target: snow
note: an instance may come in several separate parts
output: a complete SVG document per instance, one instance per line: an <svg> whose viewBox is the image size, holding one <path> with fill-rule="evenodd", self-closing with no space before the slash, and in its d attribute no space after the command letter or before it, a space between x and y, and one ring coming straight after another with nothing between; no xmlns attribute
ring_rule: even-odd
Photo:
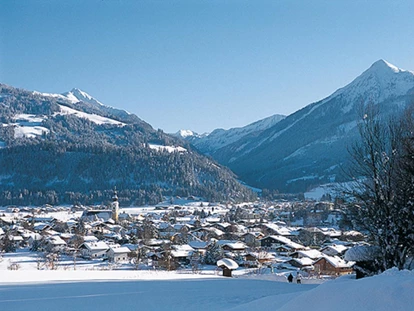
<svg viewBox="0 0 414 311"><path fill-rule="evenodd" d="M387 311L412 310L414 303L414 272L391 269L377 276L356 280L350 275L316 284L304 277L301 284L288 284L282 275L271 274L263 275L245 275L234 273L234 278L222 278L221 273L211 270L196 274L184 271L124 270L82 270L82 262L78 263L78 271L70 268L54 270L35 270L36 260L24 253L6 254L0 265L1 274L0 283L0 310L101 310L99 311L136 309L139 305L140 310L236 310L240 311L263 310L289 311L293 310L344 311L359 311L366 310ZM22 268L15 271L5 269L11 260L20 263Z"/></svg>
<svg viewBox="0 0 414 311"><path fill-rule="evenodd" d="M188 150L184 148L179 146L168 146L152 144L149 144L149 147L154 150L161 151L166 151L170 153L175 152L185 152Z"/></svg>
<svg viewBox="0 0 414 311"><path fill-rule="evenodd" d="M14 137L17 138L27 137L28 138L33 138L41 135L45 133L49 133L49 129L46 128L40 125L45 119L46 117L42 116L38 116L30 114L18 114L14 116L14 123L7 124L3 124L3 126L14 126ZM3 146L0 145L0 147L5 147Z"/></svg>
<svg viewBox="0 0 414 311"><path fill-rule="evenodd" d="M346 94L345 101L350 104L355 104L355 102L360 102L360 98L364 98L368 102L380 102L392 97L404 95L414 87L414 73L410 71L404 70L397 67L382 59L376 62L358 77L349 84L335 92L324 101L325 102L341 95ZM347 110L346 105L343 109ZM373 99L373 93L375 97Z"/></svg>
<svg viewBox="0 0 414 311"><path fill-rule="evenodd" d="M66 96L61 94L46 93L42 93L37 91L34 91L33 94L38 95L44 96L47 97L54 97L52 98L67 100L72 103L76 103L80 101L72 94Z"/></svg>
<svg viewBox="0 0 414 311"><path fill-rule="evenodd" d="M231 259L227 258L223 258L223 259L217 261L217 266L219 267L224 266L229 269L232 270L234 270L238 268L239 267L237 263Z"/></svg>
<svg viewBox="0 0 414 311"><path fill-rule="evenodd" d="M285 118L285 116L276 114L261 120L255 122L243 127L239 127L233 128L227 130L221 129L216 129L212 132L207 135L197 135L198 139L192 142L195 146L204 152L213 152L219 149L234 143L242 138L247 136L253 133L265 130L273 126ZM181 130L179 133L182 137L187 137L183 135ZM186 135L189 136L194 136L194 132L193 135Z"/></svg>
<svg viewBox="0 0 414 311"><path fill-rule="evenodd" d="M41 126L24 126L16 125L14 129L14 137L17 138L27 137L28 138L33 138L39 136L40 136L44 133L49 133L49 129L46 128Z"/></svg>
<svg viewBox="0 0 414 311"><path fill-rule="evenodd" d="M110 124L122 126L127 125L124 123L108 118L100 116L95 114L91 114L79 111L62 105L59 105L61 110L60 112L54 114L57 115L65 115L72 114L78 116L76 117L87 119L94 123L99 125L102 124Z"/></svg>
<svg viewBox="0 0 414 311"><path fill-rule="evenodd" d="M193 136L197 136L199 135L194 132L190 130L181 130L179 131L174 135L176 136L184 138Z"/></svg>

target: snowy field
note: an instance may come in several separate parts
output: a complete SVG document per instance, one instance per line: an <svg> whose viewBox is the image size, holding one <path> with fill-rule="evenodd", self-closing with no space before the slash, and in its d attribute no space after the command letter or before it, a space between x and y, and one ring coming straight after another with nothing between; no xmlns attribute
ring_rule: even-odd
<svg viewBox="0 0 414 311"><path fill-rule="evenodd" d="M414 310L414 272L390 270L381 275L356 281L352 276L345 276L335 280L326 281L321 284L311 284L318 280L303 279L303 284L288 284L283 276L270 274L262 275L243 275L242 271L236 271L234 278L224 278L213 270L195 274L183 271L176 272L119 270L104 271L98 266L88 266L80 262L76 272L73 267L61 265L57 270L35 270L36 261L33 256L23 253L17 253L12 257L6 254L0 264L0 311L35 310L100 310L230 310L290 310L347 311L351 310L404 311ZM9 262L19 263L20 270L7 270Z"/></svg>

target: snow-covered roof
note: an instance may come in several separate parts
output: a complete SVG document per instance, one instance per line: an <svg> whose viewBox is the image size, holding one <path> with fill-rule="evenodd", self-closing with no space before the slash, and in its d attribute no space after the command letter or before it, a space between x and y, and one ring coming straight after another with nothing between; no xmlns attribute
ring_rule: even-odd
<svg viewBox="0 0 414 311"><path fill-rule="evenodd" d="M311 250L300 250L296 252L302 257L305 257L313 259L321 258L320 257L324 255L319 251L314 249L309 249Z"/></svg>
<svg viewBox="0 0 414 311"><path fill-rule="evenodd" d="M238 242L228 243L223 244L223 246L227 246L232 249L234 250L235 249L245 249L247 248L246 244L245 244L242 242L236 241Z"/></svg>
<svg viewBox="0 0 414 311"><path fill-rule="evenodd" d="M129 248L125 246L121 246L117 245L116 246L112 245L109 247L109 251L110 249L114 254L118 254L129 253L131 252Z"/></svg>
<svg viewBox="0 0 414 311"><path fill-rule="evenodd" d="M290 261L294 261L301 265L302 266L310 266L312 265L314 261L311 258L305 257L301 258L295 258L288 260L288 262Z"/></svg>
<svg viewBox="0 0 414 311"><path fill-rule="evenodd" d="M93 251L101 250L105 250L109 249L109 247L105 242L101 241L96 241L98 242L87 242L83 243L84 246L90 250L95 250Z"/></svg>
<svg viewBox="0 0 414 311"><path fill-rule="evenodd" d="M282 226L279 226L274 223L266 223L268 224L264 224L264 226L274 231L276 234L284 236L291 235L291 230L286 227Z"/></svg>
<svg viewBox="0 0 414 311"><path fill-rule="evenodd" d="M217 266L219 267L224 266L229 269L231 270L235 270L236 269L239 267L237 263L233 260L228 258L224 258L217 261Z"/></svg>
<svg viewBox="0 0 414 311"><path fill-rule="evenodd" d="M48 238L48 242L55 246L64 245L66 245L66 242L58 236L52 236Z"/></svg>
<svg viewBox="0 0 414 311"><path fill-rule="evenodd" d="M98 238L94 236L84 236L83 238L84 242L91 242L98 241Z"/></svg>
<svg viewBox="0 0 414 311"><path fill-rule="evenodd" d="M192 256L190 255L194 252L193 251L187 250L172 250L171 252L171 256L174 257L187 257Z"/></svg>
<svg viewBox="0 0 414 311"><path fill-rule="evenodd" d="M353 266L354 262L350 261L351 262L346 262L346 261L337 256L330 256L324 255L324 256L315 261L315 263L322 259L323 258L330 263L333 267L338 268L350 268Z"/></svg>
<svg viewBox="0 0 414 311"><path fill-rule="evenodd" d="M209 242L193 240L194 241L189 241L189 244L192 248L197 249L203 249L207 247L209 243Z"/></svg>
<svg viewBox="0 0 414 311"><path fill-rule="evenodd" d="M302 245L292 241L290 239L283 236L271 235L270 237L275 240L276 240L282 244L283 244L292 249L306 249L306 247Z"/></svg>
<svg viewBox="0 0 414 311"><path fill-rule="evenodd" d="M183 244L185 245L173 245L174 250L179 251L194 251L194 247L193 249L190 245L186 244Z"/></svg>
<svg viewBox="0 0 414 311"><path fill-rule="evenodd" d="M347 250L348 248L347 246L339 244L332 244L327 246L322 249L322 253L325 250L331 250L339 254Z"/></svg>

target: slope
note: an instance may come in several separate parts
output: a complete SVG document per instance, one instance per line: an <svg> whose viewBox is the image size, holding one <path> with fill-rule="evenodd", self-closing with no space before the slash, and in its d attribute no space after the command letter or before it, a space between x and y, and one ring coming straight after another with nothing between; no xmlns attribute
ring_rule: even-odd
<svg viewBox="0 0 414 311"><path fill-rule="evenodd" d="M216 129L212 132L208 134L199 135L190 131L182 130L175 134L175 136L180 136L188 141L204 154L212 154L217 150L234 143L245 137L249 136L253 137L258 135L261 132L273 126L277 123L285 118L285 116L276 114L243 127L233 128L228 130L220 129Z"/></svg>
<svg viewBox="0 0 414 311"><path fill-rule="evenodd" d="M328 97L318 102L311 104L287 117L270 128L262 132L255 138L245 137L234 143L226 146L215 151L212 156L221 163L228 166L245 181L253 186L291 192L303 191L312 186L324 183L342 180L346 177L341 176L342 168L346 167L348 159L347 148L358 138L357 127L358 117L362 107L368 103L378 106L383 118L398 113L413 101L414 76L412 72L400 69L383 60L379 60L348 85L338 90Z"/></svg>
<svg viewBox="0 0 414 311"><path fill-rule="evenodd" d="M31 92L0 84L0 117L2 124L0 130L0 204L15 204L72 203L79 201L86 203L100 203L111 196L109 190L116 186L120 191L121 204L136 204L155 203L161 200L163 195L200 196L213 200L238 199L250 198L251 192L237 182L233 173L196 152L187 144L158 130L154 130L150 125L137 117L124 111L93 102L75 101L74 96Z"/></svg>

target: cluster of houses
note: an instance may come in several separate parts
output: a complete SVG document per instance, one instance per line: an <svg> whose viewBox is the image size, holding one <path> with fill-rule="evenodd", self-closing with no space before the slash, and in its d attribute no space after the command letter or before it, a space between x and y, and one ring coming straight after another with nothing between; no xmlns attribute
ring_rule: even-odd
<svg viewBox="0 0 414 311"><path fill-rule="evenodd" d="M297 219L292 219L292 208L288 202L276 207L263 206L256 204L246 204L237 206L211 205L200 203L179 206L173 204L144 209L119 209L116 196L108 208L88 208L84 207L64 208L45 207L38 213L34 213L32 208L9 209L0 213L0 239L3 251L12 251L18 248L25 247L35 251L50 252L97 261L105 260L123 265L170 269L185 268L199 268L206 264L215 265L218 261L228 258L242 267L255 268L268 267L271 271L282 270L299 270L312 275L329 275L334 276L352 273L353 262L347 262L343 259L346 251L355 245L364 243L362 234L355 231L342 231L334 227L328 227L322 223L317 226L296 225ZM328 214L328 218L337 218L337 213ZM53 216L58 214L65 215L64 219ZM290 223L286 222L286 217L290 217Z"/></svg>

